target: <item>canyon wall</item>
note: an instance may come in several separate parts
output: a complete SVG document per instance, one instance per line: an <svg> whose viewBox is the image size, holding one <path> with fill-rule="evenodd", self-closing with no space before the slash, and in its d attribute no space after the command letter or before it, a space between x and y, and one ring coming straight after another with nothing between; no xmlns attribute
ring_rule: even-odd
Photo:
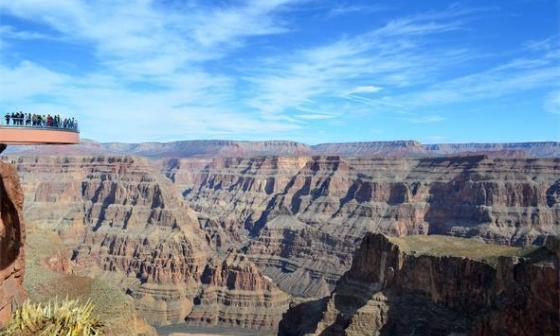
<svg viewBox="0 0 560 336"><path fill-rule="evenodd" d="M327 143L311 145L290 141L246 141L224 140L200 140L165 142L133 143L99 143L89 140L83 140L79 145L63 146L19 146L9 148L7 152L31 155L129 155L148 157L153 159L198 157L202 158L230 157L283 156L321 155L326 156L359 157L411 157L409 158L476 155L486 155L500 157L560 158L560 142L487 143L445 144L422 144L417 141L410 140L339 143Z"/></svg>
<svg viewBox="0 0 560 336"><path fill-rule="evenodd" d="M338 279L350 266L353 252L366 232L381 232L396 236L415 234L441 234L480 238L506 245L525 245L542 242L546 235L557 233L560 226L560 159L503 159L484 156L420 159L354 159L335 156L282 157L195 159L166 160L162 165L163 173L181 190L186 202L197 212L200 221L211 236L214 247L242 246L243 251L284 290L295 296L316 297L327 295Z"/></svg>
<svg viewBox="0 0 560 336"><path fill-rule="evenodd" d="M21 189L17 172L14 166L0 161L0 326L7 322L15 305L21 304L25 298L26 294L23 288L23 278L25 270L24 257L25 229L23 218L23 193Z"/></svg>
<svg viewBox="0 0 560 336"><path fill-rule="evenodd" d="M12 157L20 173L26 200L25 215L32 225L56 231L69 247L74 271L89 275L111 273L121 277L122 290L134 298L136 307L153 324L167 324L186 320L190 323L273 329L291 300L316 299L330 295L341 276L350 268L355 250L368 232L380 232L395 236L438 234L477 238L505 245L543 244L545 236L558 232L560 225L560 159L527 159L480 156L414 159L392 158L344 158L337 156L265 156L250 158L202 157L155 160L122 156L39 156Z"/></svg>
<svg viewBox="0 0 560 336"><path fill-rule="evenodd" d="M429 157L483 154L502 157L528 157L535 158L560 157L560 143L556 142L536 142L514 143L476 143L436 144L422 144L417 141L380 141L378 142L331 143L321 144L311 146L312 153L315 155L338 155L346 157L388 157Z"/></svg>
<svg viewBox="0 0 560 336"><path fill-rule="evenodd" d="M230 251L225 257L215 257L210 260L203 273L200 280L201 285L193 301L193 311L188 315L186 322L192 325L213 325L272 330L276 329L282 315L288 308L290 296L278 289L271 279L263 275L261 271L246 256Z"/></svg>
<svg viewBox="0 0 560 336"><path fill-rule="evenodd" d="M560 301L558 254L558 237L549 237L545 247L524 249L492 246L476 240L437 236L396 238L389 238L380 234L366 234L350 269L339 281L335 290L328 298L304 303L293 307L287 312L280 325L279 335L443 335L456 334L489 335L557 335L560 331Z"/></svg>
<svg viewBox="0 0 560 336"><path fill-rule="evenodd" d="M94 156L88 157L71 156L65 157L40 156L36 157L21 157L14 160L21 174L27 201L25 211L31 226L56 232L71 251L69 260L56 260L57 264L64 265L75 274L95 277L112 274L120 278L122 290L131 296L140 315L153 324L160 325L183 322L187 317L194 324L216 324L268 329L274 329L287 307L288 296L277 289L257 268L251 261L236 262L216 253L212 247L210 234L201 229L195 213L184 202L179 191L151 162L143 158ZM228 265L219 271L248 281L228 282L208 282L207 272L217 265L223 265ZM232 307L239 306L271 308L259 311L260 317L252 313L240 314ZM268 284L260 289L254 286L254 282Z"/></svg>

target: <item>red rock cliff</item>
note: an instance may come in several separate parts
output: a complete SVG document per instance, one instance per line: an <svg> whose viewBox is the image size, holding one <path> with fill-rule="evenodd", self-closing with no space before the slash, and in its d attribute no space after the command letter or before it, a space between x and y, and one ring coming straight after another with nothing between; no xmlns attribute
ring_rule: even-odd
<svg viewBox="0 0 560 336"><path fill-rule="evenodd" d="M0 161L0 326L8 320L11 314L13 306L22 302L25 297L25 292L23 288L24 264L24 253L23 244L25 237L25 233L22 214L23 206L23 193L21 189L17 172L13 166Z"/></svg>

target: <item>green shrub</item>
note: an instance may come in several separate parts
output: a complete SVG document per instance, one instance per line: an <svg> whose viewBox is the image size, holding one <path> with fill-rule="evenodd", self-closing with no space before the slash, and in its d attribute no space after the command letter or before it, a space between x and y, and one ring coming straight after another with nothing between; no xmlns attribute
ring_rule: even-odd
<svg viewBox="0 0 560 336"><path fill-rule="evenodd" d="M5 329L0 332L0 336L7 336L9 335L22 336L98 336L102 335L101 329L104 325L92 317L93 305L89 300L84 304L76 300L68 300L58 301L56 299L45 304L26 302L16 311L13 314Z"/></svg>

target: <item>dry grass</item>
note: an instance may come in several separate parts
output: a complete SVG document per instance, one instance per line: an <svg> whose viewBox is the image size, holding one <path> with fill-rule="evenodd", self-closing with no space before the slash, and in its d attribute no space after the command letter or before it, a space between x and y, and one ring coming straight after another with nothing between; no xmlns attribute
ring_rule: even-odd
<svg viewBox="0 0 560 336"><path fill-rule="evenodd" d="M154 333L147 324L137 316L132 298L124 293L120 284L121 279L114 276L104 274L94 278L72 274L63 274L55 272L46 267L44 261L50 256L59 253L70 253L69 247L64 245L59 236L52 231L33 228L29 228L26 243L26 270L24 285L31 301L45 304L49 302L55 297L65 297L83 304L89 301L93 304L92 316L99 320L104 321L103 333L107 335L132 335L131 330L138 331L146 329L146 334Z"/></svg>
<svg viewBox="0 0 560 336"><path fill-rule="evenodd" d="M389 237L389 239L400 246L403 251L420 255L448 256L457 257L466 257L474 260L483 261L494 264L497 258L501 256L517 256L522 257L534 252L536 248L532 247L525 248L499 245L484 242L478 239L472 239L455 237L438 235L413 235L399 238L393 237Z"/></svg>
<svg viewBox="0 0 560 336"><path fill-rule="evenodd" d="M22 336L42 335L47 336L55 335L74 336L97 336L102 335L102 331L103 324L94 317L92 313L94 309L93 304L89 301L82 303L76 300L68 300L58 301L56 299L45 304L39 303L25 303L18 310L14 312L5 330L0 333L3 336L13 335Z"/></svg>

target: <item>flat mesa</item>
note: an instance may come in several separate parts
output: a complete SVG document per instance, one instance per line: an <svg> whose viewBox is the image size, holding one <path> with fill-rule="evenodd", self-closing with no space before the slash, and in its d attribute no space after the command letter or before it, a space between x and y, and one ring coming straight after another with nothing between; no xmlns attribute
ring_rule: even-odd
<svg viewBox="0 0 560 336"><path fill-rule="evenodd" d="M392 242L396 244L405 252L421 255L464 257L479 261L482 261L493 265L500 256L508 256L527 257L538 248L534 247L520 247L500 245L492 243L487 243L481 240L470 238L464 238L440 235L411 235L398 238L396 237L386 237Z"/></svg>
<svg viewBox="0 0 560 336"><path fill-rule="evenodd" d="M13 145L27 145L50 144L78 144L80 140L79 132L75 129L55 128L23 127L16 127L0 125L0 144Z"/></svg>

